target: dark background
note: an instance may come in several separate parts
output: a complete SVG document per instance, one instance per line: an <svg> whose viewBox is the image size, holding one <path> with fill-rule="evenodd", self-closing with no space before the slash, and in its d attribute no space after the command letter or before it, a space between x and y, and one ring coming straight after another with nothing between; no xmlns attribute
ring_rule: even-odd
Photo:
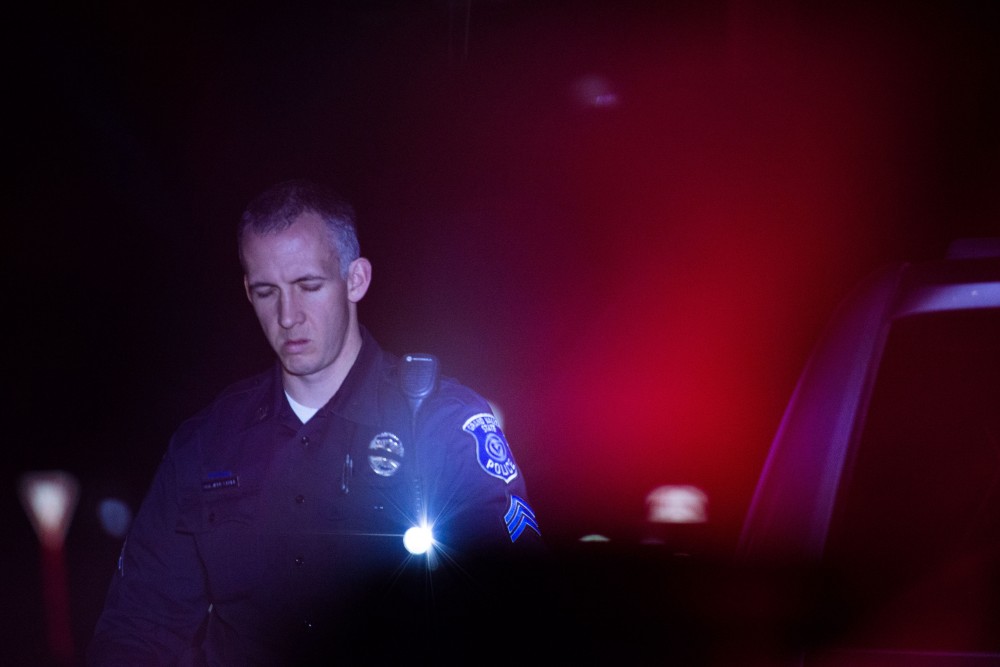
<svg viewBox="0 0 1000 667"><path fill-rule="evenodd" d="M445 372L474 387L498 406L543 529L555 541L597 532L628 542L642 535L645 494L659 484L696 484L709 494L708 549L731 549L769 442L810 348L835 305L859 279L886 261L940 257L952 238L998 234L998 15L987 3L612 2L371 0L315 3L221 2L35 4L6 21L7 234L3 263L8 340L4 361L5 483L6 634L26 651L41 645L38 547L15 493L16 481L25 470L67 469L81 481L81 497L66 543L73 613L81 638L91 629L120 543L99 530L95 507L107 495L138 505L172 430L229 383L271 363L270 351L242 294L233 230L243 204L260 189L288 176L306 176L334 183L358 205L363 252L374 263L374 283L359 312L371 331L392 352L435 352Z"/></svg>

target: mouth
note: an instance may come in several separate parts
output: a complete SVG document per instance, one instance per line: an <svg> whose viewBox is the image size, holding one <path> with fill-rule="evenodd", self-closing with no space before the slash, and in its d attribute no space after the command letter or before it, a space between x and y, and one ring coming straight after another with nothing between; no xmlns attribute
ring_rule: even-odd
<svg viewBox="0 0 1000 667"><path fill-rule="evenodd" d="M294 339L292 340L286 340L282 345L283 351L290 354L301 353L309 344L309 339Z"/></svg>

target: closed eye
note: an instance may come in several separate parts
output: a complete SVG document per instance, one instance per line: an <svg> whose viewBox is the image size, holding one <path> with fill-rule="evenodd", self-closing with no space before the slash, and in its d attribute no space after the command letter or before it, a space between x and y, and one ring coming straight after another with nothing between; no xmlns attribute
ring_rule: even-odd
<svg viewBox="0 0 1000 667"><path fill-rule="evenodd" d="M256 287L251 289L251 295L256 299L263 299L268 298L275 295L277 292L276 288L272 287Z"/></svg>
<svg viewBox="0 0 1000 667"><path fill-rule="evenodd" d="M314 292L318 291L323 288L324 283L323 281L315 280L304 280L297 283L304 291L310 292Z"/></svg>

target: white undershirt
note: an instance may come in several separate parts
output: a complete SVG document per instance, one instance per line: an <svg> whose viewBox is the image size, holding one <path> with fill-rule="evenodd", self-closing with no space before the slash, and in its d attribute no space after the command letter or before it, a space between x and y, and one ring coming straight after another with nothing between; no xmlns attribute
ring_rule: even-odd
<svg viewBox="0 0 1000 667"><path fill-rule="evenodd" d="M303 423L307 422L315 415L319 408L312 408L301 404L296 401L285 391L286 397L292 409Z"/></svg>

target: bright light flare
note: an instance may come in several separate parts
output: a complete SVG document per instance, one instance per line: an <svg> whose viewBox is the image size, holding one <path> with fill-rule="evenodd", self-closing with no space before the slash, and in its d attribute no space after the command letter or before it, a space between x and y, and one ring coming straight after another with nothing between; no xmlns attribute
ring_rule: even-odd
<svg viewBox="0 0 1000 667"><path fill-rule="evenodd" d="M403 543L408 552L414 555L421 555L427 552L434 544L433 532L429 526L422 525L412 527L407 530L403 537Z"/></svg>
<svg viewBox="0 0 1000 667"><path fill-rule="evenodd" d="M57 664L71 665L75 653L70 612L67 574L63 548L66 534L76 508L79 496L79 481L65 470L27 472L20 476L18 487L19 498L41 544L42 597L45 610L49 651Z"/></svg>
<svg viewBox="0 0 1000 667"><path fill-rule="evenodd" d="M63 545L66 533L76 508L79 495L79 482L70 474L64 471L40 471L24 473L19 480L19 497L39 540L43 546L53 549L60 549Z"/></svg>

